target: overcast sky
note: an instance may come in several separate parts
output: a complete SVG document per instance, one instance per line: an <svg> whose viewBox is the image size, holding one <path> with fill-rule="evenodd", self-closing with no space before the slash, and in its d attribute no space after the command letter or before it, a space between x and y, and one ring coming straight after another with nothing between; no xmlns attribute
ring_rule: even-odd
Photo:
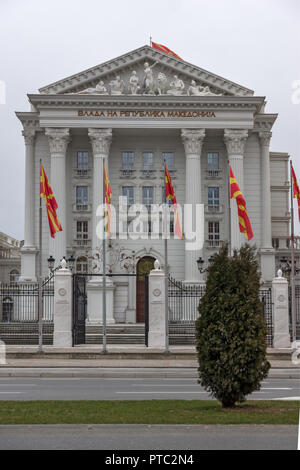
<svg viewBox="0 0 300 470"><path fill-rule="evenodd" d="M6 103L0 105L0 157L1 161L0 200L0 230L19 239L23 239L24 211L24 142L21 133L21 125L15 116L15 111L29 111L26 93L36 93L38 88L101 63L149 43L149 36L172 49L186 61L254 90L256 95L268 97L267 112L280 114L273 130L271 150L288 152L292 155L300 182L300 104L293 103L293 83L297 81L300 89L300 46L299 42L300 20L300 0L216 0L212 2L200 0L115 0L111 1L93 0L53 0L46 2L39 0L0 0L0 43L1 47L0 80L6 85ZM296 232L300 233L299 224Z"/></svg>

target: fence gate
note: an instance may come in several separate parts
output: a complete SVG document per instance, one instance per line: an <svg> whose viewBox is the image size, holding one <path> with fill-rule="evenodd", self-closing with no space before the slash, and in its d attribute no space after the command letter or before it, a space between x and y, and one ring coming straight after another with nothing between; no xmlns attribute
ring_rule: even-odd
<svg viewBox="0 0 300 470"><path fill-rule="evenodd" d="M86 309L87 305L86 284L87 277L83 275L78 274L74 274L73 277L73 345L84 344L85 342L85 331Z"/></svg>

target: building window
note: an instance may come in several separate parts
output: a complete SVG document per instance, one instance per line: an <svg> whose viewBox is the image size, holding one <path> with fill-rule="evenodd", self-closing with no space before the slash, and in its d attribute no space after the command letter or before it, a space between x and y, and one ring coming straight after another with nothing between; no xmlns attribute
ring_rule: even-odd
<svg viewBox="0 0 300 470"><path fill-rule="evenodd" d="M88 168L88 152L86 151L81 151L77 152L77 169L80 170L87 170Z"/></svg>
<svg viewBox="0 0 300 470"><path fill-rule="evenodd" d="M85 256L81 256L77 258L76 263L76 272L79 273L87 273L88 271L88 264L87 259Z"/></svg>
<svg viewBox="0 0 300 470"><path fill-rule="evenodd" d="M207 168L208 176L212 176L214 177L219 175L219 153L215 152L213 153L208 153L207 156Z"/></svg>
<svg viewBox="0 0 300 470"><path fill-rule="evenodd" d="M220 201L219 198L219 187L208 187L208 210L214 212L218 212L219 210Z"/></svg>
<svg viewBox="0 0 300 470"><path fill-rule="evenodd" d="M153 187L148 186L142 188L142 203L147 206L147 207L149 211L150 207L153 203Z"/></svg>
<svg viewBox="0 0 300 470"><path fill-rule="evenodd" d="M88 187L86 186L77 186L76 189L76 206L77 210L87 210L88 208Z"/></svg>
<svg viewBox="0 0 300 470"><path fill-rule="evenodd" d="M88 221L77 221L76 226L76 238L80 245L86 245L88 241Z"/></svg>
<svg viewBox="0 0 300 470"><path fill-rule="evenodd" d="M149 152L144 152L143 155L143 170L153 170L153 153Z"/></svg>
<svg viewBox="0 0 300 470"><path fill-rule="evenodd" d="M134 167L134 152L123 152L122 155L122 171L124 176L128 176L132 175Z"/></svg>
<svg viewBox="0 0 300 470"><path fill-rule="evenodd" d="M173 171L174 169L174 153L170 152L166 152L162 153L162 165L164 169L164 167L165 162L169 171Z"/></svg>
<svg viewBox="0 0 300 470"><path fill-rule="evenodd" d="M8 322L12 321L13 311L13 300L9 297L5 297L2 302L2 322Z"/></svg>
<svg viewBox="0 0 300 470"><path fill-rule="evenodd" d="M211 221L209 222L208 223L208 240L209 246L215 247L219 246L220 242L220 225L218 221Z"/></svg>
<svg viewBox="0 0 300 470"><path fill-rule="evenodd" d="M130 186L123 186L122 189L122 196L127 198L127 205L133 205L134 203L134 187Z"/></svg>
<svg viewBox="0 0 300 470"><path fill-rule="evenodd" d="M17 270L12 270L10 273L10 283L13 283L18 281L19 279L19 271Z"/></svg>

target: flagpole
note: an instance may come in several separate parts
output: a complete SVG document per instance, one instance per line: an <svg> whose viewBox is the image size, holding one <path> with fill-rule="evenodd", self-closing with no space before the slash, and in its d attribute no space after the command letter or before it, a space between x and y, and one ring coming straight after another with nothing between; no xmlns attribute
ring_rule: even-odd
<svg viewBox="0 0 300 470"><path fill-rule="evenodd" d="M230 187L230 163L228 159L228 217L229 229L229 233L228 248L229 256L231 256L231 243L232 245L231 239L232 235L231 230L231 206Z"/></svg>
<svg viewBox="0 0 300 470"><path fill-rule="evenodd" d="M102 351L104 354L107 353L107 344L106 311L106 238L105 223L105 219L104 217L103 226L103 250L102 248L103 257L102 255L103 261L103 315L103 347ZM105 173L104 171L105 159L103 159L103 201L105 205ZM105 210L105 218L106 216L106 208Z"/></svg>
<svg viewBox="0 0 300 470"><path fill-rule="evenodd" d="M168 353L169 351L169 330L168 307L168 284L169 280L168 259L168 253L167 238L165 238L164 241L164 253L165 275L165 329L166 333L165 340L165 352ZM164 229L166 237L167 237L167 223L168 217L167 202L165 184L165 167L163 172L164 178L164 190L165 198L164 196L165 206L165 222L161 225ZM166 165L166 161L164 157L164 165Z"/></svg>
<svg viewBox="0 0 300 470"><path fill-rule="evenodd" d="M41 354L42 350L43 341L42 336L43 331L42 318L43 301L42 296L42 199L40 193L39 204L39 258L38 281L38 333L39 337L38 342L38 352ZM41 167L42 161L40 158L40 175L41 173Z"/></svg>
<svg viewBox="0 0 300 470"><path fill-rule="evenodd" d="M293 188L292 165L292 160L290 160L290 169L291 191L291 195L290 193L291 199L291 276L290 280L291 288L291 296L292 316L291 314L292 320L292 338L293 342L296 341L296 309L295 286L295 264L294 241L294 219L293 196Z"/></svg>

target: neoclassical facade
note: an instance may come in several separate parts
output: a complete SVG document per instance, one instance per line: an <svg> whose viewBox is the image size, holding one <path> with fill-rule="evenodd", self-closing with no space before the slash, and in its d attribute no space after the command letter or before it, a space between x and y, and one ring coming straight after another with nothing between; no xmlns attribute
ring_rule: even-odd
<svg viewBox="0 0 300 470"><path fill-rule="evenodd" d="M99 246L96 230L97 220L96 209L103 201L103 161L106 161L113 194L112 203L118 207L119 196L126 196L129 205L140 203L150 206L163 201L163 160L166 159L172 178L178 203L204 204L204 249L191 251L185 249L186 240L171 239L168 243L170 272L173 277L191 283L203 282L203 276L199 272L196 262L200 255L206 262L231 235L232 246L238 248L245 240L239 232L235 200L231 202L231 227L228 215L228 161L231 165L245 198L254 234L251 244L255 244L259 252L262 280L268 283L273 279L280 255L289 251L288 153L270 152L272 128L278 115L265 113L265 97L256 96L253 91L181 60L171 57L148 46L144 46L120 57L42 88L38 94L29 95L31 112L16 112L22 124L26 151L25 230L21 274L21 281L36 280L39 233L38 217L39 197L39 160L43 163L59 206L58 213L63 229L54 240L50 239L45 211L43 211L43 274L47 275L47 259L51 254L58 261L64 256L75 256L77 272L89 271L93 267L91 258ZM117 226L117 239L111 242L111 257L114 258L114 250L134 252L128 265L111 261L110 270L115 273L135 268L142 259L158 258L163 266L163 243L161 239L120 239ZM126 310L135 311L135 287L131 281L120 280L115 286L115 320L121 322L126 321ZM152 229L148 222L145 226L145 234Z"/></svg>

